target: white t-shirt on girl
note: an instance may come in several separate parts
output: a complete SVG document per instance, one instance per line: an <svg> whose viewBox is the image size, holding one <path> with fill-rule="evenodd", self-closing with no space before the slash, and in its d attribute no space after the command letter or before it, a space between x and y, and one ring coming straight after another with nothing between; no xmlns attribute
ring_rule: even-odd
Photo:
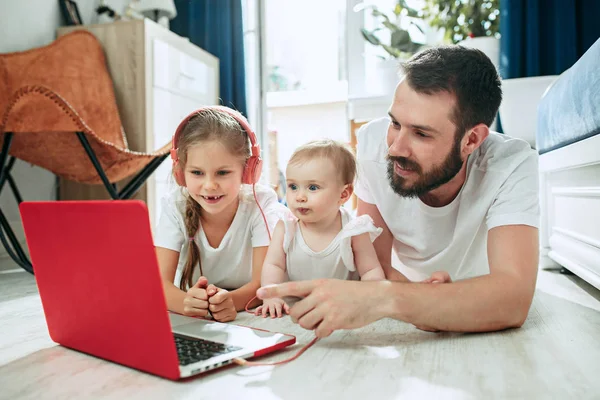
<svg viewBox="0 0 600 400"><path fill-rule="evenodd" d="M284 223L285 229L283 249L286 254L286 268L289 280L294 281L328 278L339 279L358 279L359 277L356 271L351 243L352 237L368 232L373 242L383 230L375 226L370 216L364 215L354 219L346 209L340 208L342 219L342 229L324 250L317 252L313 251L305 242L297 219L290 213L283 215L281 219Z"/></svg>
<svg viewBox="0 0 600 400"><path fill-rule="evenodd" d="M203 273L210 283L222 288L231 290L239 288L251 280L253 247L269 246L270 241L263 217L254 198L251 185L243 185L240 195L240 200L238 209L231 225L222 240L218 248L214 248L209 244L201 225L194 239L199 248ZM185 188L177 188L162 198L162 212L155 230L155 246L161 247L180 252L179 262L173 283L178 287L187 257L190 243L186 233L184 218L187 194ZM256 196L267 219L271 234L281 214L286 212L287 208L278 202L276 193L267 186L256 184ZM193 276L193 283L200 277L200 270L196 266Z"/></svg>

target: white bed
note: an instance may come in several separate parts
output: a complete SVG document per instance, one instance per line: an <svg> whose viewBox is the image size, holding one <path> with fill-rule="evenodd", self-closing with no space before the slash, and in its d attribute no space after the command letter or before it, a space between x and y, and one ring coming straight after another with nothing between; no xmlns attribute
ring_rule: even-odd
<svg viewBox="0 0 600 400"><path fill-rule="evenodd" d="M600 134L540 155L539 163L540 175L541 227L540 231L541 255L554 261L600 289Z"/></svg>

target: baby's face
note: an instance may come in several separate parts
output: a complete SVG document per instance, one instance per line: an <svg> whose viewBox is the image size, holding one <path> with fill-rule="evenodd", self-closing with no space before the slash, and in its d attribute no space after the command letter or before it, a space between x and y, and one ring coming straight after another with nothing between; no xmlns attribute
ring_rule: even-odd
<svg viewBox="0 0 600 400"><path fill-rule="evenodd" d="M297 218L305 222L317 222L338 212L339 208L348 198L344 196L345 186L341 181L340 175L332 161L324 158L319 158L297 164L289 164L286 171L286 180L287 184L286 197L289 208Z"/></svg>

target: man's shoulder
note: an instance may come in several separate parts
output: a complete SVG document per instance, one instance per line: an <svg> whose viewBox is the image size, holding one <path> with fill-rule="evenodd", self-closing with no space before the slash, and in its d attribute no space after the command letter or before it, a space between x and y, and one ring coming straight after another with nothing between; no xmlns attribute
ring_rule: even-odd
<svg viewBox="0 0 600 400"><path fill-rule="evenodd" d="M532 149L528 142L502 134L491 132L489 136L474 154L473 165L476 169L488 172L495 172L510 173L524 163L537 164L537 160L538 156L536 151ZM538 171L530 171L533 173Z"/></svg>
<svg viewBox="0 0 600 400"><path fill-rule="evenodd" d="M389 125L389 119L386 117L373 120L362 126L357 133L357 159L360 161L365 161L369 160L374 161L380 161L382 156L386 154L386 139L387 129Z"/></svg>

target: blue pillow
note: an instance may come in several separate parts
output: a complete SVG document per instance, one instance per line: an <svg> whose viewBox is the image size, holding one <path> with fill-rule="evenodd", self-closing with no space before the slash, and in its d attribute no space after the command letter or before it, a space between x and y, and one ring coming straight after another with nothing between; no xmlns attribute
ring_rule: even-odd
<svg viewBox="0 0 600 400"><path fill-rule="evenodd" d="M538 119L536 137L537 148L540 154L565 146L590 137L600 133L600 38L588 50L575 64L561 75L541 100L538 109Z"/></svg>

